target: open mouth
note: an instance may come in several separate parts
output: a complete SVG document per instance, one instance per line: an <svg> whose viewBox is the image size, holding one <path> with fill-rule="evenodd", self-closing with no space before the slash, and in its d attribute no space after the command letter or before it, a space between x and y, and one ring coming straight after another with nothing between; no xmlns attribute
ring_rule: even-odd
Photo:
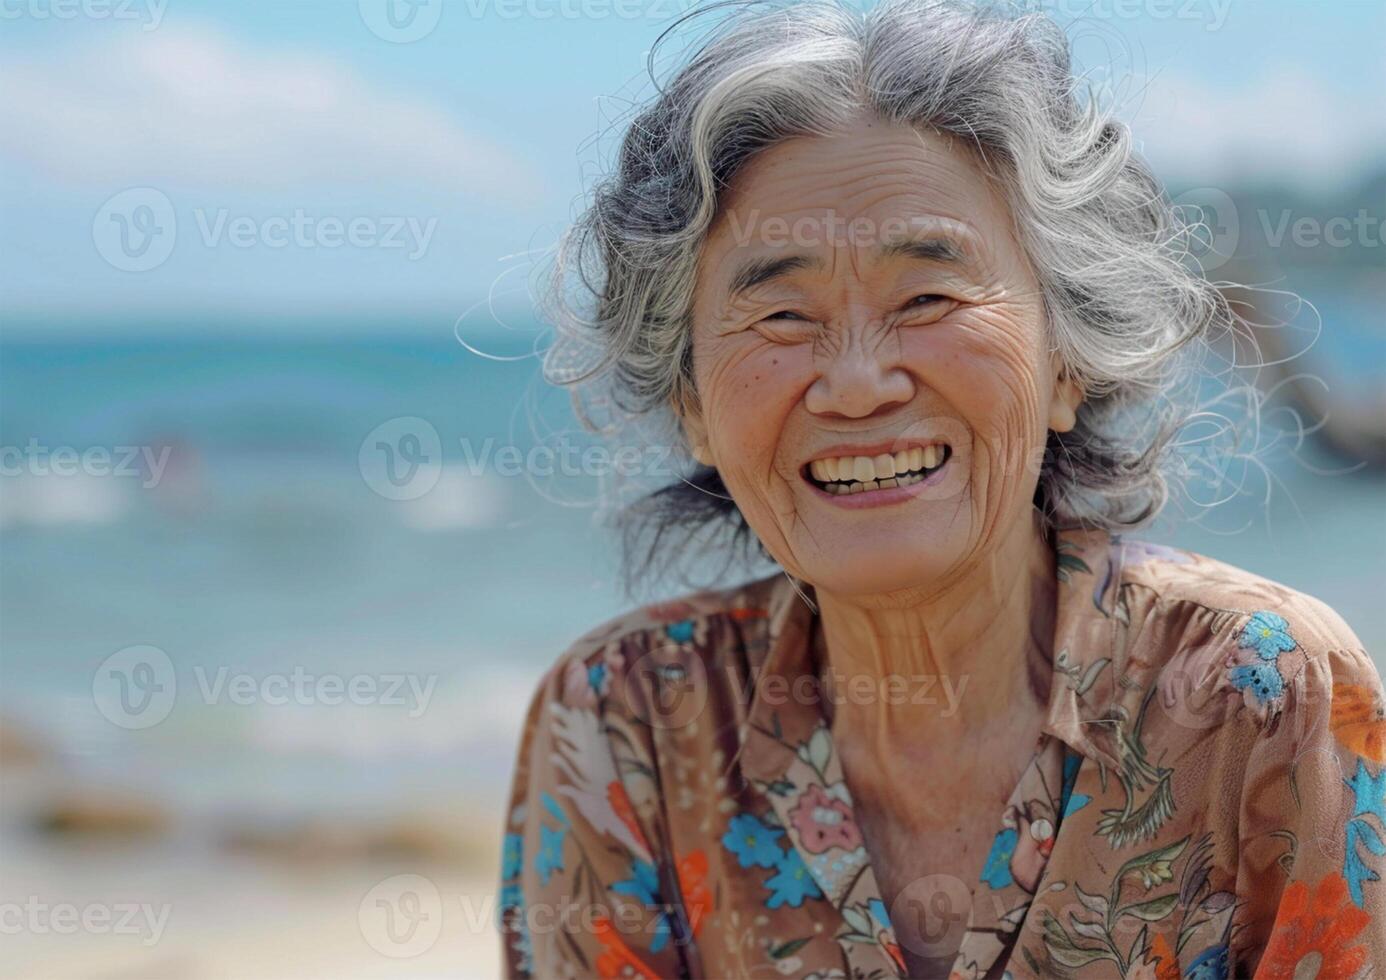
<svg viewBox="0 0 1386 980"><path fill-rule="evenodd" d="M804 469L804 477L824 492L835 495L848 495L909 486L923 481L946 464L951 456L951 447L946 444L938 443L872 456L841 456L813 460Z"/></svg>

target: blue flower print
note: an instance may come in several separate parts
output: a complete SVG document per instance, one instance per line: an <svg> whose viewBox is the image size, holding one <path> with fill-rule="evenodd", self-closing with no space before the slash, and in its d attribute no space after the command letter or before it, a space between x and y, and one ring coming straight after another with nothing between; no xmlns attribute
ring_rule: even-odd
<svg viewBox="0 0 1386 980"><path fill-rule="evenodd" d="M1281 697L1284 690L1284 682L1276 662L1234 666L1228 674L1233 687L1239 690L1250 689L1258 703L1265 705Z"/></svg>
<svg viewBox="0 0 1386 980"><path fill-rule="evenodd" d="M1066 817L1080 810L1092 801L1089 795L1078 793L1073 793L1066 802L1065 806L1060 817Z"/></svg>
<svg viewBox="0 0 1386 980"><path fill-rule="evenodd" d="M562 824L567 825L569 822L561 807L551 794L544 791L541 795L541 802L551 815Z"/></svg>
<svg viewBox="0 0 1386 980"><path fill-rule="evenodd" d="M1229 951L1226 945L1218 945L1206 949L1193 959L1184 974L1185 980L1226 980L1230 976L1229 967Z"/></svg>
<svg viewBox="0 0 1386 980"><path fill-rule="evenodd" d="M518 877L522 869L523 838L521 834L515 833L506 833L503 842L502 869L502 880L509 880Z"/></svg>
<svg viewBox="0 0 1386 980"><path fill-rule="evenodd" d="M1063 779L1060 804L1060 813L1061 819L1081 809L1091 801L1091 797L1085 794L1073 792L1083 757L1070 751L1065 758L1063 772Z"/></svg>
<svg viewBox="0 0 1386 980"><path fill-rule="evenodd" d="M1359 757L1353 778L1343 780L1355 797L1353 811L1346 824L1344 874L1352 901L1360 908L1364 906L1363 883L1380 880L1379 874L1368 866L1362 856L1361 847L1378 857L1386 856L1386 843L1373 825L1364 817L1371 815L1386 826L1386 769L1374 777Z"/></svg>
<svg viewBox="0 0 1386 980"><path fill-rule="evenodd" d="M1268 611L1259 611L1254 613L1240 634L1239 647L1254 649L1262 660L1275 661L1281 653L1293 650L1297 644L1290 634L1287 621L1283 617Z"/></svg>
<svg viewBox="0 0 1386 980"><path fill-rule="evenodd" d="M693 619L687 619L669 624L664 628L668 637L677 643L688 643L692 641L695 635L695 624Z"/></svg>
<svg viewBox="0 0 1386 980"><path fill-rule="evenodd" d="M981 874L980 880L994 889L1004 888L1012 884L1013 880L1009 865L1018 841L1018 834L1015 828L1006 828L997 833Z"/></svg>
<svg viewBox="0 0 1386 980"><path fill-rule="evenodd" d="M723 845L737 856L741 867L746 868L754 866L765 868L775 867L781 859L782 851L776 840L784 834L783 829L768 827L752 814L739 814L730 820L730 828L722 838Z"/></svg>
<svg viewBox="0 0 1386 980"><path fill-rule="evenodd" d="M648 905L658 904L658 879L656 867L649 862L637 859L632 864L632 877L612 884L611 891L629 895Z"/></svg>
<svg viewBox="0 0 1386 980"><path fill-rule="evenodd" d="M599 663L588 667L587 676L588 682L591 689L594 693L600 696L603 692L603 686L605 682L607 671L607 666L603 663Z"/></svg>
<svg viewBox="0 0 1386 980"><path fill-rule="evenodd" d="M891 923L887 909L883 900L877 898L869 899L868 908L872 916L877 922L882 929L891 929Z"/></svg>
<svg viewBox="0 0 1386 980"><path fill-rule="evenodd" d="M518 883L512 882L502 886L499 895L499 907L502 912L512 909L518 909L523 908L523 895L521 887Z"/></svg>
<svg viewBox="0 0 1386 980"><path fill-rule="evenodd" d="M567 827L551 828L542 824L540 828L541 842L539 851L535 856L535 870L544 884L548 883L554 871L564 870L562 850L567 831Z"/></svg>
<svg viewBox="0 0 1386 980"><path fill-rule="evenodd" d="M797 850L792 849L784 853L777 867L777 873L766 880L765 885L772 891L765 904L768 909L775 909L787 904L794 908L800 907L807 898L822 898L822 892Z"/></svg>
<svg viewBox="0 0 1386 980"><path fill-rule="evenodd" d="M647 907L664 907L660 896L657 868L649 862L637 859L632 863L632 878L611 884L611 892L628 895ZM672 926L667 913L660 913L649 946L651 952L659 952L665 945L672 931Z"/></svg>

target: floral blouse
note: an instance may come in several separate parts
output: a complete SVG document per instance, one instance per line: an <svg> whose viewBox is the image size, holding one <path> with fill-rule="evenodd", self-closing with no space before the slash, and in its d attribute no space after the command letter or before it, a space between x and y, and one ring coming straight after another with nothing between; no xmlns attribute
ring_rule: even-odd
<svg viewBox="0 0 1386 980"><path fill-rule="evenodd" d="M1386 975L1386 704L1377 671L1347 625L1319 601L1207 558L1087 531L1056 536L1059 599L1047 711L1033 757L997 821L993 845L974 881L951 977L1281 978ZM820 698L784 696L810 672L814 612L794 583L782 576L640 610L588 633L547 673L527 716L504 840L500 908L507 975L518 977L737 977L886 978L906 975L900 945L922 937L915 923L893 925L867 854Z"/></svg>

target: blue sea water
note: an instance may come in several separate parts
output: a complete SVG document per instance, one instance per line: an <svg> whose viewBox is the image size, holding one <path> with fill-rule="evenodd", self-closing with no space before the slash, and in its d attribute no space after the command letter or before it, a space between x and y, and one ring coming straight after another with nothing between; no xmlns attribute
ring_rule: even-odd
<svg viewBox="0 0 1386 980"><path fill-rule="evenodd" d="M449 336L249 337L118 337L8 338L0 349L0 444L10 453L0 485L0 717L38 734L85 774L166 793L190 806L305 806L305 800L375 807L399 796L499 790L512 758L514 738L539 671L574 637L629 604L620 587L612 533L596 519L597 479L508 475L494 463L469 465L488 445L533 449L536 429L566 428L580 441L565 393L543 385L526 339L495 339L488 350L517 360L479 358ZM1192 522L1170 519L1148 535L1208 553L1318 595L1340 610L1379 658L1386 649L1386 488L1379 473L1317 473L1351 466L1310 446L1299 464L1285 455L1271 461L1272 504L1262 507L1265 479L1250 473L1243 497ZM221 669L258 680L289 672L347 677L401 672L435 684L427 709L413 715L409 706L241 703L203 693ZM95 671L113 652L144 643L165 651L176 669L179 699L165 722L129 732L103 717L92 697ZM361 446L379 425L399 418L423 419L437 431L445 464L437 486L416 500L387 499L362 475ZM127 476L52 477L31 473L33 453L58 447L168 449L167 463L156 486L147 467ZM1345 351L1379 350L1381 336L1366 329ZM1362 354L1337 358L1362 373Z"/></svg>

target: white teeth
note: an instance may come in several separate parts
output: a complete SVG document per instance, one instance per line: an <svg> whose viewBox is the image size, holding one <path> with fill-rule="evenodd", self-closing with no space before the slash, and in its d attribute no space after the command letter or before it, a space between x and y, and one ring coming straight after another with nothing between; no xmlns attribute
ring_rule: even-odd
<svg viewBox="0 0 1386 980"><path fill-rule="evenodd" d="M936 444L923 447L914 447L893 453L883 453L873 456L845 456L825 458L811 461L808 468L814 481L828 485L824 488L836 495L907 486L920 481L945 458L945 447Z"/></svg>

